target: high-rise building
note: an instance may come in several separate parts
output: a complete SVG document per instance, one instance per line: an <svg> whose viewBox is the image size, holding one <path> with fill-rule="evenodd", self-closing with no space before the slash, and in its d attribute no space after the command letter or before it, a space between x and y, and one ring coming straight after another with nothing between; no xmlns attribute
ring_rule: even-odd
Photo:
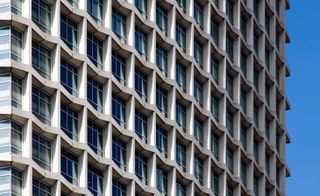
<svg viewBox="0 0 320 196"><path fill-rule="evenodd" d="M285 112L289 105L285 92L285 79L290 73L286 60L285 45L289 40L285 25L285 12L289 7L288 0L2 0L0 4L0 126L0 195L33 196L87 195L104 196L146 196L153 195L176 196L284 196L286 192L286 177L290 175L286 160L286 145L290 140L286 127L286 117Z"/></svg>

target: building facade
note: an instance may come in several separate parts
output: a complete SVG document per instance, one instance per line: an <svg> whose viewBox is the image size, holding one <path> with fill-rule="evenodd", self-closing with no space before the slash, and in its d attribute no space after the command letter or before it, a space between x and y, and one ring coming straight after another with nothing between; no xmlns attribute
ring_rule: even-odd
<svg viewBox="0 0 320 196"><path fill-rule="evenodd" d="M288 0L1 0L0 5L0 119L0 195L58 196L62 195L133 196L163 195L170 196L250 196L286 196L286 177L290 175L286 160L286 145L290 140L286 126L286 111L289 105L285 92L285 79L290 73L286 60L285 44L290 41L285 24L285 13L289 6Z"/></svg>

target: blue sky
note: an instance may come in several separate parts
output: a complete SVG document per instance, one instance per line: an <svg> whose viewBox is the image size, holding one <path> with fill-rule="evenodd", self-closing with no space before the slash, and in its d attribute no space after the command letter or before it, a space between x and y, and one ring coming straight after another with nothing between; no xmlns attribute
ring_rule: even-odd
<svg viewBox="0 0 320 196"><path fill-rule="evenodd" d="M320 183L319 177L320 173L320 118L320 60L316 61L320 56L320 0L290 0L291 4L291 8L287 14L287 25L291 39L291 43L287 47L287 61L291 69L291 75L287 80L287 92L291 105L291 110L287 112L287 125L291 138L291 143L287 147L287 158L289 166L291 170L292 176L287 179L287 196L320 196L320 191L319 187Z"/></svg>

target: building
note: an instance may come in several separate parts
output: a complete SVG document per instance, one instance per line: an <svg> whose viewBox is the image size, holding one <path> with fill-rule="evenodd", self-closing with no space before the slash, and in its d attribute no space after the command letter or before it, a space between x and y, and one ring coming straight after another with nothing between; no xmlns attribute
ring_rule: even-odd
<svg viewBox="0 0 320 196"><path fill-rule="evenodd" d="M286 127L286 117L285 112L289 105L285 92L285 79L290 72L286 62L285 45L289 40L285 25L285 12L289 7L288 0L85 0L3 0L0 6L0 79L1 83L0 94L0 167L1 179L0 194L58 196L63 195L146 196L153 195L184 196L203 195L240 196L252 195L267 196L284 196L286 192L285 178L290 175L286 160L286 145L290 140Z"/></svg>

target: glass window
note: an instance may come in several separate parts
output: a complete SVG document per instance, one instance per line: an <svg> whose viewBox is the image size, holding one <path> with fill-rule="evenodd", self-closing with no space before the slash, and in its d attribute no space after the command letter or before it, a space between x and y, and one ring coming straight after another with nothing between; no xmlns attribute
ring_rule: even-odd
<svg viewBox="0 0 320 196"><path fill-rule="evenodd" d="M214 117L218 122L219 120L219 102L218 98L212 95L211 98L211 112Z"/></svg>
<svg viewBox="0 0 320 196"><path fill-rule="evenodd" d="M179 166L182 167L183 171L186 171L186 148L183 144L178 141L176 143L176 161Z"/></svg>
<svg viewBox="0 0 320 196"><path fill-rule="evenodd" d="M219 195L219 174L215 172L211 172L211 190L216 194L214 195Z"/></svg>
<svg viewBox="0 0 320 196"><path fill-rule="evenodd" d="M246 150L247 148L247 132L246 127L242 126L241 125L240 134L240 140L242 145Z"/></svg>
<svg viewBox="0 0 320 196"><path fill-rule="evenodd" d="M265 122L265 133L267 140L270 140L270 121L266 119Z"/></svg>
<svg viewBox="0 0 320 196"><path fill-rule="evenodd" d="M78 8L78 0L67 0L72 6Z"/></svg>
<svg viewBox="0 0 320 196"><path fill-rule="evenodd" d="M6 166L2 166L4 167L0 167L0 180L1 184L0 189L0 195L7 195L22 196L23 178L23 172L12 167Z"/></svg>
<svg viewBox="0 0 320 196"><path fill-rule="evenodd" d="M178 4L183 10L185 13L186 11L186 0L176 0Z"/></svg>
<svg viewBox="0 0 320 196"><path fill-rule="evenodd" d="M114 162L115 162L118 167L124 170L126 170L126 144L122 141L113 136L112 141L112 158Z"/></svg>
<svg viewBox="0 0 320 196"><path fill-rule="evenodd" d="M200 121L201 120L195 117L194 120L194 136L196 140L201 144L199 145L202 145L203 137L203 131L202 122Z"/></svg>
<svg viewBox="0 0 320 196"><path fill-rule="evenodd" d="M0 76L0 90L1 94L0 99L0 107L12 107L21 108L22 106L22 80L18 77L10 73L1 73Z"/></svg>
<svg viewBox="0 0 320 196"><path fill-rule="evenodd" d="M226 51L228 55L228 56L233 63L234 57L234 46L233 39L229 36L227 36L226 43Z"/></svg>
<svg viewBox="0 0 320 196"><path fill-rule="evenodd" d="M102 113L103 111L102 100L103 92L102 85L92 78L90 77L88 77L87 80L87 99L90 103L97 111Z"/></svg>
<svg viewBox="0 0 320 196"><path fill-rule="evenodd" d="M112 28L113 32L117 35L119 39L125 42L126 42L126 18L120 11L113 9L112 10Z"/></svg>
<svg viewBox="0 0 320 196"><path fill-rule="evenodd" d="M227 158L226 162L229 169L233 174L234 164L233 155L233 151L229 146L227 149Z"/></svg>
<svg viewBox="0 0 320 196"><path fill-rule="evenodd" d="M219 42L219 25L216 20L212 19L211 20L211 26L210 24L211 28L211 35L213 39L218 46Z"/></svg>
<svg viewBox="0 0 320 196"><path fill-rule="evenodd" d="M49 125L51 125L51 98L47 93L43 91L38 88L33 87L32 90L32 111L35 116L43 123Z"/></svg>
<svg viewBox="0 0 320 196"><path fill-rule="evenodd" d="M61 22L60 24L61 28L60 32L61 34L61 38L69 48L73 51L77 51L78 47L77 45L78 41L78 36L77 23L70 19L66 16L65 15L61 15Z"/></svg>
<svg viewBox="0 0 320 196"><path fill-rule="evenodd" d="M203 90L202 88L203 84L202 84L196 79L194 79L194 96L196 100L200 105L202 108L203 102Z"/></svg>
<svg viewBox="0 0 320 196"><path fill-rule="evenodd" d="M161 194L161 196L167 196L168 192L168 185L167 172L162 169L158 167L157 168L157 189Z"/></svg>
<svg viewBox="0 0 320 196"><path fill-rule="evenodd" d="M214 155L215 156L218 161L219 159L219 136L215 134L213 130L211 132L211 150Z"/></svg>
<svg viewBox="0 0 320 196"><path fill-rule="evenodd" d="M46 33L50 34L51 32L51 5L49 4L44 0L32 0L32 20L37 24L40 29Z"/></svg>
<svg viewBox="0 0 320 196"><path fill-rule="evenodd" d="M147 80L148 76L147 76L142 72L141 71L136 69L135 74L135 89L139 96L145 101L147 101L147 89L148 85Z"/></svg>
<svg viewBox="0 0 320 196"><path fill-rule="evenodd" d="M163 154L164 154L165 157L167 157L167 151L168 153L167 148L168 148L167 145L167 132L163 129L161 127L157 126L156 131L156 146L159 151Z"/></svg>
<svg viewBox="0 0 320 196"><path fill-rule="evenodd" d="M211 74L213 78L216 82L218 85L219 81L219 61L217 59L213 58L211 60Z"/></svg>
<svg viewBox="0 0 320 196"><path fill-rule="evenodd" d="M32 65L38 72L41 76L47 79L49 79L51 78L52 56L52 51L44 46L45 45L40 44L36 41L33 41L32 44Z"/></svg>
<svg viewBox="0 0 320 196"><path fill-rule="evenodd" d="M253 181L254 187L254 191L255 195L259 195L259 178L256 176L255 175L253 180L254 182Z"/></svg>
<svg viewBox="0 0 320 196"><path fill-rule="evenodd" d="M194 18L196 22L200 27L202 30L203 28L203 9L202 5L200 5L196 0L194 3Z"/></svg>
<svg viewBox="0 0 320 196"><path fill-rule="evenodd" d="M9 26L3 26L5 27L0 27L0 47L1 45L0 54L0 59L3 60L8 60L10 59L19 62L23 61L22 60L22 47L23 49L22 37L23 33Z"/></svg>
<svg viewBox="0 0 320 196"><path fill-rule="evenodd" d="M176 121L179 126L182 127L183 131L186 132L186 107L181 104L178 101L176 104Z"/></svg>
<svg viewBox="0 0 320 196"><path fill-rule="evenodd" d="M112 72L115 77L118 81L124 85L126 85L126 81L125 76L126 78L126 62L125 58L118 53L114 51L112 51Z"/></svg>
<svg viewBox="0 0 320 196"><path fill-rule="evenodd" d="M135 6L144 17L147 18L147 2L149 1L145 0L135 0Z"/></svg>
<svg viewBox="0 0 320 196"><path fill-rule="evenodd" d="M201 185L203 182L203 164L202 160L198 159L200 158L195 157L194 162L194 174L195 176L199 181Z"/></svg>
<svg viewBox="0 0 320 196"><path fill-rule="evenodd" d="M195 61L199 64L202 69L203 66L203 45L200 43L196 41L194 43L194 57Z"/></svg>
<svg viewBox="0 0 320 196"><path fill-rule="evenodd" d="M4 13L11 12L17 15L22 15L22 0L2 0L0 3L0 13Z"/></svg>
<svg viewBox="0 0 320 196"><path fill-rule="evenodd" d="M241 108L246 114L247 108L247 92L245 92L242 88L241 90L240 97L240 102Z"/></svg>
<svg viewBox="0 0 320 196"><path fill-rule="evenodd" d="M33 178L32 185L33 189L32 190L33 195L36 196L51 196L51 186L47 184L41 180L40 180Z"/></svg>
<svg viewBox="0 0 320 196"><path fill-rule="evenodd" d="M255 159L258 164L259 162L259 141L255 140L254 139L253 146L253 154Z"/></svg>
<svg viewBox="0 0 320 196"><path fill-rule="evenodd" d="M186 69L181 63L177 62L176 63L176 81L178 85L182 88L185 93L186 91Z"/></svg>
<svg viewBox="0 0 320 196"><path fill-rule="evenodd" d="M103 56L102 51L103 53L103 41L100 40L90 33L88 33L87 38L87 55L88 57L97 68L102 69L103 67Z"/></svg>
<svg viewBox="0 0 320 196"><path fill-rule="evenodd" d="M178 182L176 182L176 196L186 196L186 188L182 183Z"/></svg>
<svg viewBox="0 0 320 196"><path fill-rule="evenodd" d="M254 86L258 93L259 91L259 71L255 69L254 70L254 74L253 81L254 79L253 83L254 81Z"/></svg>
<svg viewBox="0 0 320 196"><path fill-rule="evenodd" d="M157 4L156 13L156 21L157 25L160 29L162 31L167 35L167 11L162 7L158 5Z"/></svg>
<svg viewBox="0 0 320 196"><path fill-rule="evenodd" d="M48 139L38 134L34 133L32 135L32 157L35 162L39 164L39 166L46 170L51 171L51 152L52 154L51 147L51 141Z"/></svg>
<svg viewBox="0 0 320 196"><path fill-rule="evenodd" d="M255 33L254 31L254 38L253 42L254 46L254 50L257 56L259 57L259 36L256 31Z"/></svg>
<svg viewBox="0 0 320 196"><path fill-rule="evenodd" d="M147 185L147 176L148 178L147 170L148 170L147 166L147 162L148 162L147 158L140 154L136 152L135 157L135 173L138 178L146 185Z"/></svg>
<svg viewBox="0 0 320 196"><path fill-rule="evenodd" d="M232 187L229 185L227 185L227 196L234 196L233 191L233 187Z"/></svg>
<svg viewBox="0 0 320 196"><path fill-rule="evenodd" d="M156 62L157 66L160 70L161 72L165 74L166 77L168 75L167 70L168 72L167 68L168 66L167 63L168 65L167 58L167 52L163 47L159 46L157 46L156 53Z"/></svg>
<svg viewBox="0 0 320 196"><path fill-rule="evenodd" d="M136 26L135 29L135 48L139 53L141 55L146 59L148 55L147 54L147 40L148 42L147 34L142 31L141 29Z"/></svg>
<svg viewBox="0 0 320 196"><path fill-rule="evenodd" d="M240 31L245 40L246 40L247 36L247 19L243 16L241 16L240 21Z"/></svg>
<svg viewBox="0 0 320 196"><path fill-rule="evenodd" d="M233 93L234 95L233 90L234 92L233 87L233 77L229 74L227 74L226 77L226 89L228 93L232 100L233 98Z"/></svg>
<svg viewBox="0 0 320 196"><path fill-rule="evenodd" d="M254 104L253 110L253 114L254 122L257 128L258 126L259 128L259 110L258 106Z"/></svg>
<svg viewBox="0 0 320 196"><path fill-rule="evenodd" d="M101 196L103 193L103 171L100 170L90 165L88 167L88 188L93 195L97 196Z"/></svg>
<svg viewBox="0 0 320 196"><path fill-rule="evenodd" d="M226 14L228 17L229 21L233 24L234 19L233 6L234 3L233 0L226 0Z"/></svg>
<svg viewBox="0 0 320 196"><path fill-rule="evenodd" d="M256 19L259 20L259 5L260 1L258 0L253 0L253 9Z"/></svg>
<svg viewBox="0 0 320 196"><path fill-rule="evenodd" d="M139 137L144 143L147 143L147 117L145 115L138 111L136 111L135 116L135 131L136 133Z"/></svg>
<svg viewBox="0 0 320 196"><path fill-rule="evenodd" d="M103 7L103 0L88 0L87 3L87 11L95 21L98 25L102 25L103 21L102 23Z"/></svg>
<svg viewBox="0 0 320 196"><path fill-rule="evenodd" d="M183 52L186 52L186 28L181 24L177 22L176 23L176 41L179 46L183 49Z"/></svg>
<svg viewBox="0 0 320 196"><path fill-rule="evenodd" d="M98 125L90 121L88 123L88 144L93 151L100 156L103 156L103 128Z"/></svg>
<svg viewBox="0 0 320 196"><path fill-rule="evenodd" d="M67 105L61 104L61 128L70 139L77 141L78 139L78 112L73 109Z"/></svg>
<svg viewBox="0 0 320 196"><path fill-rule="evenodd" d="M126 196L126 185L122 183L117 180L113 179L112 182L112 196Z"/></svg>
<svg viewBox="0 0 320 196"><path fill-rule="evenodd" d="M64 60L61 60L61 70L60 68L61 76L61 83L68 92L73 95L76 96L78 95L78 73L77 68L70 63Z"/></svg>
<svg viewBox="0 0 320 196"><path fill-rule="evenodd" d="M13 153L19 155L23 154L22 153L22 146L23 126L18 123L14 121L10 120L4 120L0 121L0 135L1 139L0 144L0 153Z"/></svg>
<svg viewBox="0 0 320 196"><path fill-rule="evenodd" d="M160 111L161 112L165 114L165 117L167 117L167 92L163 89L161 87L157 86L156 91L156 103L157 107Z"/></svg>
<svg viewBox="0 0 320 196"><path fill-rule="evenodd" d="M125 118L126 112L126 107L125 102L122 98L117 95L113 93L112 96L112 115L113 117L119 125L126 128L126 122Z"/></svg>
<svg viewBox="0 0 320 196"><path fill-rule="evenodd" d="M244 185L248 184L247 183L247 166L242 160L241 163L241 179Z"/></svg>
<svg viewBox="0 0 320 196"><path fill-rule="evenodd" d="M243 53L241 53L240 60L240 67L242 72L245 77L247 76L247 56Z"/></svg>
<svg viewBox="0 0 320 196"><path fill-rule="evenodd" d="M233 136L234 126L233 118L233 114L229 111L227 111L226 116L227 114L226 121L226 125L227 129L232 136Z"/></svg>
<svg viewBox="0 0 320 196"><path fill-rule="evenodd" d="M61 152L61 173L65 178L67 180L74 185L78 186L78 156L75 155L71 153L66 150L62 149Z"/></svg>

